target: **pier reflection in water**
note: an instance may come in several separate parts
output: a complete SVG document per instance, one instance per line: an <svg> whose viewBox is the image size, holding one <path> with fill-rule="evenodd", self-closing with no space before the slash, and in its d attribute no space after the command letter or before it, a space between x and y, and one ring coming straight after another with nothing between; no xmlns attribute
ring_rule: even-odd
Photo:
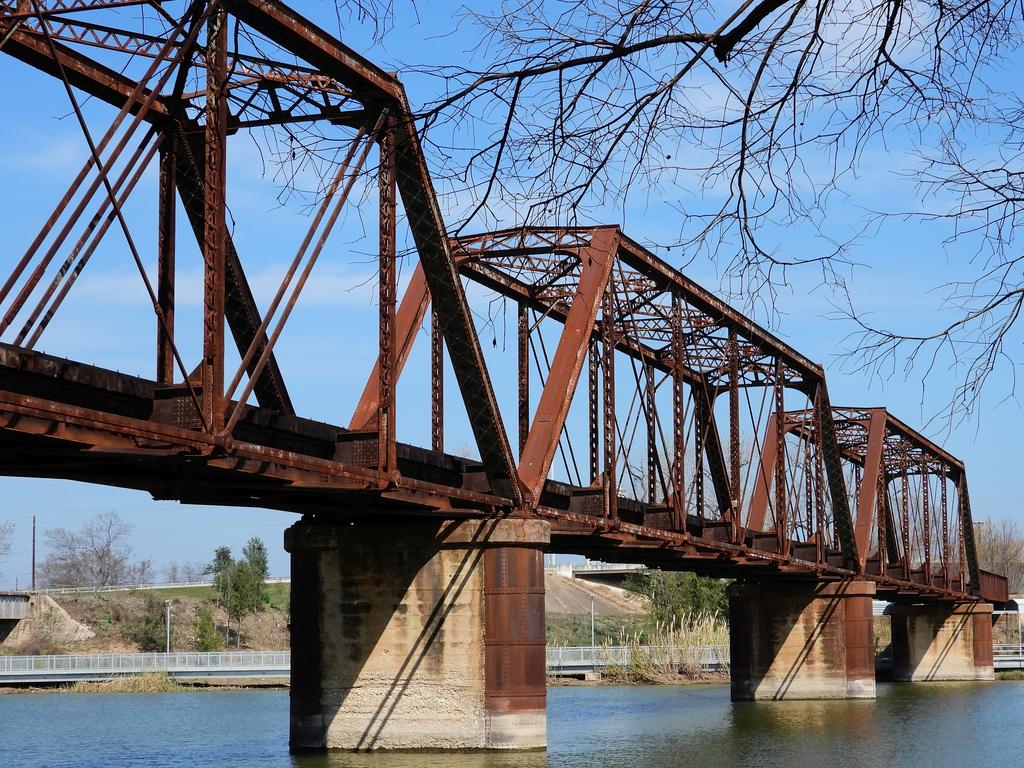
<svg viewBox="0 0 1024 768"><path fill-rule="evenodd" d="M984 684L880 684L876 701L843 701L730 703L727 686L581 687L552 688L549 692L549 751L513 754L349 754L290 756L287 751L287 691L243 691L154 694L21 694L0 696L0 731L7 765L51 768L128 766L272 768L588 768L772 767L867 768L909 765L936 767L1018 765L1024 750L1024 683L1005 682Z"/></svg>

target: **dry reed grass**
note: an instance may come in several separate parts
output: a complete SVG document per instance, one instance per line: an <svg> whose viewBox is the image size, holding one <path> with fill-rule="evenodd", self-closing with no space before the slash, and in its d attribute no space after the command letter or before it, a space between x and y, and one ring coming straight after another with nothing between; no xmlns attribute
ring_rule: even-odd
<svg viewBox="0 0 1024 768"><path fill-rule="evenodd" d="M163 672L156 672L117 677L102 681L78 681L67 688L68 692L77 693L153 693L172 692L182 690L183 686Z"/></svg>
<svg viewBox="0 0 1024 768"><path fill-rule="evenodd" d="M667 624L658 623L649 633L622 634L617 644L630 648L630 660L627 665L610 667L603 675L613 681L632 683L657 683L717 679L722 677L724 673L707 671L701 666L699 654L702 648L709 646L729 648L729 633L727 624L719 617L707 614L686 615Z"/></svg>

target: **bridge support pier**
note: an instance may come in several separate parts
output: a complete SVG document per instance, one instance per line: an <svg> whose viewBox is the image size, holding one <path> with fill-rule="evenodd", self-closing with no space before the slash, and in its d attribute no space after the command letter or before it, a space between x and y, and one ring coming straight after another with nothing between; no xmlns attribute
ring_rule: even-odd
<svg viewBox="0 0 1024 768"><path fill-rule="evenodd" d="M736 583L729 587L730 621L731 696L734 701L796 699L874 698L875 690L872 603L876 585L867 581L818 582Z"/></svg>
<svg viewBox="0 0 1024 768"><path fill-rule="evenodd" d="M992 604L969 601L969 603L940 603L921 605L894 604L891 609L893 662L893 680L908 682L925 681L994 680L992 636Z"/></svg>
<svg viewBox="0 0 1024 768"><path fill-rule="evenodd" d="M285 546L292 556L291 642L292 648L290 746L294 750L468 749L537 749L546 747L546 689L543 548L550 540L549 523L537 520L406 521L384 525L360 523L326 523L307 517L286 531Z"/></svg>

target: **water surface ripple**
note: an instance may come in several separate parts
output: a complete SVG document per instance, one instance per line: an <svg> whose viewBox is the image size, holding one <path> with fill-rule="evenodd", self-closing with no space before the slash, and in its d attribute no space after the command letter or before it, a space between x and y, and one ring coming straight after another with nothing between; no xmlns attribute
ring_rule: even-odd
<svg viewBox="0 0 1024 768"><path fill-rule="evenodd" d="M879 684L877 701L730 703L727 686L557 687L549 690L549 750L545 753L511 754L340 754L293 757L287 752L287 691L207 691L159 694L20 694L0 696L0 733L6 765L28 768L109 768L117 766L272 768L587 768L773 767L862 768L897 766L957 767L1020 764L1024 745L1024 683Z"/></svg>

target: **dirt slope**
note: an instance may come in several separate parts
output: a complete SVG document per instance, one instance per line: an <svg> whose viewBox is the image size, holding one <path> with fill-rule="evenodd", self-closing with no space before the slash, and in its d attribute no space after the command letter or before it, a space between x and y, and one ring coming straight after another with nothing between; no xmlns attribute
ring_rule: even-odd
<svg viewBox="0 0 1024 768"><path fill-rule="evenodd" d="M593 595L595 613L600 616L640 614L645 611L640 599L618 588L596 584L546 571L545 576L546 599L546 614L564 614L589 615L591 610L591 599Z"/></svg>
<svg viewBox="0 0 1024 768"><path fill-rule="evenodd" d="M213 603L214 591L208 587L160 590L93 593L45 597L47 603L56 607L67 620L56 629L51 621L36 628L26 628L17 637L18 643L0 643L0 653L133 652L141 650L133 632L146 610L147 595L160 602L161 609L165 600L171 600L172 650L189 651L198 650L195 624L196 610L201 604L210 607L226 649L237 647L256 650L283 650L289 647L288 621L289 583L268 584L271 601L261 613L243 619L240 639L232 626L229 632L225 613ZM596 615L614 621L632 619L643 614L643 602L623 590L546 572L545 577L547 615L555 621L579 622L590 615L592 595ZM83 628L80 632L68 632L64 624Z"/></svg>

